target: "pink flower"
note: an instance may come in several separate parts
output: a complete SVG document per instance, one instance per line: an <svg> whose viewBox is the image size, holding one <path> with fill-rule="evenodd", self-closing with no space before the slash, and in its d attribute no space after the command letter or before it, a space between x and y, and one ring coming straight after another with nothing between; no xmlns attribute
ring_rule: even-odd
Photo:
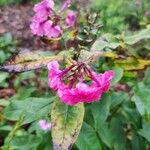
<svg viewBox="0 0 150 150"><path fill-rule="evenodd" d="M31 30L34 35L43 36L45 33L43 27L43 23L37 22L35 21L34 20L30 26Z"/></svg>
<svg viewBox="0 0 150 150"><path fill-rule="evenodd" d="M52 12L52 11L54 7L54 1L52 0L43 0L42 2L37 4L34 6L34 10L36 13L36 17L38 21L45 21Z"/></svg>
<svg viewBox="0 0 150 150"><path fill-rule="evenodd" d="M58 94L60 98L60 100L61 100L65 103L69 105L74 105L80 102L90 103L94 101L98 101L100 99L101 95L101 93L102 93L100 88L96 87L92 87L91 85L91 87L88 85L84 83L78 83L75 88L70 88L72 89L67 88L64 90L65 89L60 89L58 90Z"/></svg>
<svg viewBox="0 0 150 150"><path fill-rule="evenodd" d="M76 17L76 13L73 11L69 11L68 13L65 21L68 27L71 27L75 25Z"/></svg>
<svg viewBox="0 0 150 150"><path fill-rule="evenodd" d="M36 14L35 15L32 20L32 22L30 26L31 29L33 34L35 35L42 36L47 36L49 38L56 38L60 36L62 32L60 26L55 24L56 23L51 20L51 16L55 15L53 14L54 2L53 0L43 0L42 2L37 4L36 6L35 4L34 10Z"/></svg>
<svg viewBox="0 0 150 150"><path fill-rule="evenodd" d="M57 38L61 36L62 34L62 30L59 24L60 24L61 21L65 21L64 20L60 15L61 14L68 8L71 3L71 0L66 0L60 9L61 10L56 12L54 9L54 6L55 4L53 0L43 0L43 1L35 5L34 9L35 15L32 20L32 22L30 26L31 29L33 34L36 35L41 36L41 37L45 36L49 38ZM68 27L70 27L74 25L75 23L76 14L72 11L70 11L66 19L66 23ZM63 23L64 25L64 22Z"/></svg>
<svg viewBox="0 0 150 150"><path fill-rule="evenodd" d="M45 9L45 10L48 9L46 10L50 9L53 9L55 4L54 5L54 1L52 0L43 0L43 1L39 3L34 6L34 10L35 12L39 12Z"/></svg>
<svg viewBox="0 0 150 150"><path fill-rule="evenodd" d="M58 88L58 84L60 83L60 79L59 74L63 71L59 70L59 65L57 61L52 61L52 62L48 64L48 70L50 70L50 72L48 76L48 81L49 87L50 87L55 90L59 89Z"/></svg>
<svg viewBox="0 0 150 150"><path fill-rule="evenodd" d="M68 68L64 70L59 70L59 65L57 61L53 61L48 64L49 74L48 78L49 82L49 86L53 89L57 91L58 96L59 96L61 101L69 105L74 105L81 102L88 103L89 103L100 100L102 92L108 92L110 86L110 82L112 79L114 75L114 72L112 71L106 71L106 72L102 74L98 74L91 70L88 66L83 63L75 65L73 65ZM90 78L90 84L87 83L86 79L87 77ZM71 72L75 71L74 72L74 73ZM84 78L85 76L85 80Z"/></svg>
<svg viewBox="0 0 150 150"><path fill-rule="evenodd" d="M40 128L45 131L46 131L50 130L52 126L51 123L50 123L45 120L40 120L38 123Z"/></svg>
<svg viewBox="0 0 150 150"><path fill-rule="evenodd" d="M71 5L71 1L73 0L65 0L65 1L62 6L60 10L60 12L62 12L66 9Z"/></svg>
<svg viewBox="0 0 150 150"><path fill-rule="evenodd" d="M50 20L44 23L44 29L45 35L49 38L56 38L60 36L62 32L60 26L58 25L53 25L53 22Z"/></svg>

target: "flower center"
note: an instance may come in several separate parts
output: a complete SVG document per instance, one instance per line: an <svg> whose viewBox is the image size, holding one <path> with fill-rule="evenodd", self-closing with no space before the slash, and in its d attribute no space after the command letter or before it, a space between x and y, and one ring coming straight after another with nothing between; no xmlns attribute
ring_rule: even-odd
<svg viewBox="0 0 150 150"><path fill-rule="evenodd" d="M62 79L65 83L66 84L68 85L68 88L74 88L78 82L83 82L87 83L93 80L99 85L100 84L93 74L90 68L88 68L88 66L84 63L79 63L81 64L72 65L68 68L64 70L64 71L60 73L60 75Z"/></svg>

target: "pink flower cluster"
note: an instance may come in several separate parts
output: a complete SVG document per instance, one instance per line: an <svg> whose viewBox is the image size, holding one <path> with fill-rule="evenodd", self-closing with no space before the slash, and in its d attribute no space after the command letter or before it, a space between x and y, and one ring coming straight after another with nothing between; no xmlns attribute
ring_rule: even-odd
<svg viewBox="0 0 150 150"><path fill-rule="evenodd" d="M103 93L108 92L110 86L110 82L112 79L114 75L114 72L112 71L106 71L106 72L102 74L98 74L92 70L91 69L90 67L83 63L75 65L70 66L70 67L63 70L61 70L59 69L59 65L57 61L53 61L48 64L49 73L48 78L49 87L50 87L55 90L60 98L60 100L69 105L74 105L81 102L88 103L89 103L100 100L102 92ZM86 79L89 78L90 83L88 83L87 84ZM65 82L68 81L67 83Z"/></svg>
<svg viewBox="0 0 150 150"><path fill-rule="evenodd" d="M56 38L62 35L62 30L59 24L58 23L60 22L61 18L59 14L58 15L55 13L54 6L55 4L53 0L43 0L43 1L35 5L34 9L35 15L32 20L32 22L30 26L31 30L34 35L43 36L45 36L49 38ZM76 18L76 13L73 11L69 11L66 18L66 22L65 20L67 26L70 27L74 26ZM62 13L68 6L71 2L70 0L66 0L61 9L59 12Z"/></svg>

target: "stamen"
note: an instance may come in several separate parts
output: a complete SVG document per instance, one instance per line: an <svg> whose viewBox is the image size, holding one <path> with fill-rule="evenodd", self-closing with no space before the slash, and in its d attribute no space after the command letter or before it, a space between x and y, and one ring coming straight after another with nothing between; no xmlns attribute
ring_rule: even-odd
<svg viewBox="0 0 150 150"><path fill-rule="evenodd" d="M71 80L69 85L68 88L72 88L74 86L74 82L75 83L77 79L77 75L75 74L72 80Z"/></svg>
<svg viewBox="0 0 150 150"><path fill-rule="evenodd" d="M100 85L100 83L98 81L89 69L85 64L85 71L90 78L95 81L98 85L99 87Z"/></svg>
<svg viewBox="0 0 150 150"><path fill-rule="evenodd" d="M83 63L81 64L79 66L77 66L77 68L75 68L75 70L73 70L73 73L68 76L66 76L66 78L69 78L75 75L75 73L77 73L77 71L80 72L81 68L84 64ZM75 67L75 66L74 66ZM73 68L72 69L73 69ZM70 70L69 70L70 71ZM67 73L68 73L68 72Z"/></svg>
<svg viewBox="0 0 150 150"><path fill-rule="evenodd" d="M62 76L66 74L74 67L76 66L74 65L72 65L68 68L67 68L58 75L61 76Z"/></svg>

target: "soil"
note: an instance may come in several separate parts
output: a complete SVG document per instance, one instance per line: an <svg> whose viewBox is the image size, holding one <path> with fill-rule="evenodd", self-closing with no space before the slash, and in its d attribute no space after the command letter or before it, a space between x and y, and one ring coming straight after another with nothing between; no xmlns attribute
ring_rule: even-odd
<svg viewBox="0 0 150 150"><path fill-rule="evenodd" d="M4 34L5 33L10 32L15 40L16 40L18 44L17 47L26 48L27 48L30 50L48 49L50 49L39 39L41 38L36 37L32 34L29 26L30 26L31 21L33 14L34 16L33 8L33 4L29 4L20 5L16 5L10 6L0 7L0 36Z"/></svg>

